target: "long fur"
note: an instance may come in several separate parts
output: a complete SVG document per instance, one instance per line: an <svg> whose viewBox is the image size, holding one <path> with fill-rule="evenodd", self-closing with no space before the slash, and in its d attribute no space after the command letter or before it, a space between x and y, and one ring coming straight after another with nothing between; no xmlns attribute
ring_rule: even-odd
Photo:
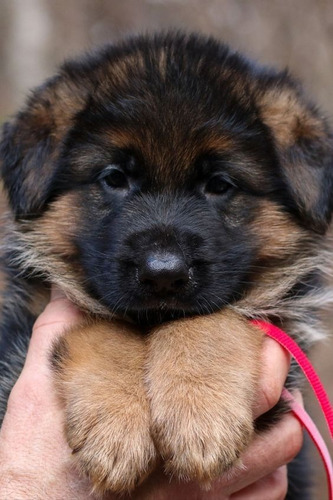
<svg viewBox="0 0 333 500"><path fill-rule="evenodd" d="M332 275L331 217L333 206L333 157L332 134L325 118L304 94L299 83L283 72L262 68L213 39L178 32L148 37L138 37L64 64L58 74L32 93L22 111L4 129L1 145L1 173L11 209L6 218L1 252L6 281L0 335L0 419L4 415L9 394L22 368L34 321L49 298L50 285L57 284L87 315L87 322L69 331L54 348L52 362L56 386L66 414L66 434L79 469L90 477L95 490L130 491L143 481L160 460L169 474L200 481L206 488L220 474L239 462L239 457L266 418L253 423L251 408L259 377L261 335L246 319L262 318L284 327L306 350L326 336L320 312L332 304L333 292L326 278ZM293 364L287 382L291 388L301 384L298 372ZM265 417L273 423L285 409L280 403Z"/></svg>

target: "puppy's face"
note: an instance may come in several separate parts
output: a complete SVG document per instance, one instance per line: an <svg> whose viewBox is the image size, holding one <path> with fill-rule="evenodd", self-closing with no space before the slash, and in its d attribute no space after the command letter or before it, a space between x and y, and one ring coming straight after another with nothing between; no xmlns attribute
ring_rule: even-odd
<svg viewBox="0 0 333 500"><path fill-rule="evenodd" d="M137 39L117 48L110 48L81 62L65 64L60 74L36 92L14 124L7 127L3 144L3 176L16 217L18 257L28 267L61 285L80 304L95 312L113 312L145 324L190 314L208 313L254 294L264 294L267 288L278 288L279 270L284 284L278 294L287 293L308 270L297 270L297 262L313 253L314 243L326 229L331 214L332 157L327 126L317 112L305 102L298 87L286 75L274 74L255 68L225 47L209 40L179 36L168 36L152 39ZM283 276L287 269L294 271L294 278Z"/></svg>

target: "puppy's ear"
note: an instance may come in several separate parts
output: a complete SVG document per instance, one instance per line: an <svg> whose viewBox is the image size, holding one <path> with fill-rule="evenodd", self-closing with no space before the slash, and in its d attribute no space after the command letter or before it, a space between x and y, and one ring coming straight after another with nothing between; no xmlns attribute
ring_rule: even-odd
<svg viewBox="0 0 333 500"><path fill-rule="evenodd" d="M1 173L10 204L17 217L38 214L49 195L56 168L56 162L62 141L69 129L75 115L82 107L85 100L84 89L64 75L60 75L48 81L48 82L34 92L28 101L25 108L17 115L13 122L4 125L0 151L1 159Z"/></svg>
<svg viewBox="0 0 333 500"><path fill-rule="evenodd" d="M308 227L320 233L324 233L329 223L333 207L333 139L327 123L316 108L306 100L300 86L284 73L283 75L264 78L260 86L262 90L257 95L260 116L263 121L270 129L276 149L290 194L303 221Z"/></svg>

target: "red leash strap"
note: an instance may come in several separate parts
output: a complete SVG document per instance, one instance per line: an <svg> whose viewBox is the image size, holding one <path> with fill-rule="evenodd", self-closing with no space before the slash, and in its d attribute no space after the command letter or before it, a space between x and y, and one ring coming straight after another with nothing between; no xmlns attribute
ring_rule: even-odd
<svg viewBox="0 0 333 500"><path fill-rule="evenodd" d="M296 342L283 331L277 327L269 323L258 320L252 320L251 323L259 328L272 338L282 345L295 359L303 371L312 388L321 407L332 438L333 440L333 408L330 402L327 394L322 384L320 379L306 355L300 348ZM333 468L331 458L328 450L315 424L302 406L298 404L291 394L284 388L282 395L283 398L290 402L292 411L306 429L314 442L322 458L326 470L329 489L329 499L333 500Z"/></svg>
<svg viewBox="0 0 333 500"><path fill-rule="evenodd" d="M326 472L329 490L329 499L332 500L333 498L333 470L330 455L325 443L315 424L314 423L311 418L301 405L296 401L290 392L285 388L282 393L282 397L290 403L291 408L293 412L300 422L306 429L316 446L320 454L326 470Z"/></svg>
<svg viewBox="0 0 333 500"><path fill-rule="evenodd" d="M333 440L333 409L331 405L327 394L322 384L320 379L306 355L300 348L296 342L283 331L277 327L269 323L258 320L253 320L252 323L262 329L265 333L283 346L295 359L303 371L312 388L321 407L327 423L332 438Z"/></svg>

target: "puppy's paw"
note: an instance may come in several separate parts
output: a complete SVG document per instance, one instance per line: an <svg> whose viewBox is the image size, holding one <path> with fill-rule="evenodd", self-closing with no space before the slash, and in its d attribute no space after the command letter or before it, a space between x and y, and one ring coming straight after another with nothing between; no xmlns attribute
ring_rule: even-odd
<svg viewBox="0 0 333 500"><path fill-rule="evenodd" d="M250 442L253 434L253 424L252 413L246 400L243 408L240 401L233 407L229 398L225 399L222 391L218 393L218 386L212 391L208 384L192 383L184 379L177 381L177 385L169 392L170 399L165 400L164 404L154 399L152 406L152 429L155 442L159 452L165 461L165 470L172 475L188 480L195 480L208 485L213 479L237 464L241 454Z"/></svg>
<svg viewBox="0 0 333 500"><path fill-rule="evenodd" d="M121 404L110 401L106 403L97 400L97 394L86 400L78 393L77 398L67 406L65 427L67 440L73 451L73 455L80 471L90 478L95 490L102 493L108 490L119 493L132 491L149 474L154 466L156 457L155 448L151 437L145 409L126 400Z"/></svg>
<svg viewBox="0 0 333 500"><path fill-rule="evenodd" d="M104 322L87 324L69 331L55 344L52 361L57 389L65 407L65 430L67 439L78 468L91 479L94 490L102 494L108 490L119 493L130 491L146 477L154 467L156 459L156 451L150 432L150 412L143 382L143 365L145 354L144 340L130 326L117 322L111 323Z"/></svg>
<svg viewBox="0 0 333 500"><path fill-rule="evenodd" d="M151 408L152 430L156 447L164 460L166 471L183 479L195 480L207 485L214 479L237 463L242 452L250 443L253 433L253 421L252 410L258 372L261 339L254 329L231 312L227 311L207 317L191 318L162 326L155 330L150 338L146 371L146 385Z"/></svg>

